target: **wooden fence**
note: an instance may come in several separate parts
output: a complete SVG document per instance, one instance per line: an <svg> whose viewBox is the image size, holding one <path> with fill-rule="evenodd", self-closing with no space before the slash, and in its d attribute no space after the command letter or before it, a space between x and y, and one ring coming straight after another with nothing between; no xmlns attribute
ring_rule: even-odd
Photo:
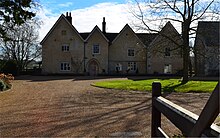
<svg viewBox="0 0 220 138"><path fill-rule="evenodd" d="M166 99L161 96L161 83L155 81L152 85L152 113L151 136L154 137L168 137L166 133L162 130L161 125L161 113L169 119L175 126L181 130L184 136L189 137L199 137L203 136L212 137L220 137L220 127L214 124L212 124L215 120L219 113L220 108L219 103L219 82L217 85L211 95L200 115L200 116L197 115L177 105Z"/></svg>

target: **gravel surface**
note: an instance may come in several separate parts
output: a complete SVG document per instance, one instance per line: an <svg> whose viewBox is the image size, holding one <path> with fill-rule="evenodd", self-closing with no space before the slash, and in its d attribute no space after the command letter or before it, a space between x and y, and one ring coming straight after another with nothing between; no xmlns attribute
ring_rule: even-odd
<svg viewBox="0 0 220 138"><path fill-rule="evenodd" d="M94 78L82 76L81 77L71 76L21 76L14 79L12 89L4 92L0 92L0 137L52 137L58 136L61 137L138 137L150 137L151 127L151 93L147 92L124 91L108 89L97 88L89 85L93 82L114 79L128 79L126 78L108 78L102 77ZM210 95L206 93L190 93L184 94L172 93L165 96L175 103L199 115L201 111ZM170 136L181 133L164 117L162 117L162 126Z"/></svg>

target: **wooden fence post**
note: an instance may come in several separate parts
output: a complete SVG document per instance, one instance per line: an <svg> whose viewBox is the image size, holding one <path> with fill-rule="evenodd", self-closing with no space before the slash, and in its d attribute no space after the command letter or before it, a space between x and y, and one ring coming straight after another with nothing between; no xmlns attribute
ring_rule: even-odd
<svg viewBox="0 0 220 138"><path fill-rule="evenodd" d="M192 137L201 137L203 131L212 125L213 121L214 122L220 111L219 112L220 107L219 96L219 90L220 84L218 83L215 88L208 100L199 117L191 132L189 136Z"/></svg>
<svg viewBox="0 0 220 138"><path fill-rule="evenodd" d="M154 99L160 96L161 96L161 83L159 82L153 82L152 85L152 115L151 119L152 117L151 124L151 137L157 137L157 134L156 134L158 127L161 127L161 114L156 108L154 105L154 101L155 101Z"/></svg>

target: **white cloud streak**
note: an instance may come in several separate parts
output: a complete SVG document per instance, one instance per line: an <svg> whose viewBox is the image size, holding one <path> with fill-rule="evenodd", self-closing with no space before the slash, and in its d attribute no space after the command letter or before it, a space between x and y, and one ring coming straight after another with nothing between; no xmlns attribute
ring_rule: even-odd
<svg viewBox="0 0 220 138"><path fill-rule="evenodd" d="M73 5L73 3L71 2L65 2L67 3L59 4L58 5L58 6L63 7L69 7Z"/></svg>
<svg viewBox="0 0 220 138"><path fill-rule="evenodd" d="M95 25L98 25L101 30L102 26L102 20L104 16L106 20L107 33L108 32L120 32L124 26L128 23L131 27L134 27L134 24L140 24L140 22L136 17L135 18L131 12L131 8L132 7L127 4L121 4L110 2L106 2L108 3L100 3L83 9L69 10L68 11L71 11L73 26L80 32L91 32ZM55 23L58 18L59 18L60 14L54 14L50 9L46 8L42 8L42 10L38 13L38 17L43 21L43 25L41 26L40 33L40 42L44 37L49 31ZM178 28L181 26L175 23L171 23ZM157 21L157 25L153 24L150 24L150 26L159 26L158 22ZM66 6L72 4L70 3L65 3L67 4L63 4L63 6L66 5ZM64 16L67 11L63 11ZM136 31L136 29L133 30Z"/></svg>
<svg viewBox="0 0 220 138"><path fill-rule="evenodd" d="M55 23L59 16L59 15L54 14L53 15L51 11L45 8L43 8L37 13L37 17L41 20L42 23L39 31L39 40L41 41L46 35Z"/></svg>
<svg viewBox="0 0 220 138"><path fill-rule="evenodd" d="M73 25L81 32L86 32L90 31L95 27L93 26L98 25L101 29L102 18L104 17L106 18L107 26L107 31L110 32L118 32L123 28L125 24L130 22L128 18L129 14L126 9L126 4L108 3L101 3L84 9L74 10L72 12L73 21Z"/></svg>
<svg viewBox="0 0 220 138"><path fill-rule="evenodd" d="M103 17L105 17L106 21L107 32L120 32L123 27L128 23L128 24L132 22L131 19L134 18L132 14L128 12L128 8L127 4L109 3L100 3L87 8L81 9L72 10L71 13L73 20L73 24L76 29L80 32L90 32L97 24L101 30ZM58 18L59 18L60 14L54 14L50 9L46 8L42 8L42 10L37 13L38 17L43 21L43 23L39 32L40 32L40 38L38 39L42 40L47 33L52 27L55 23ZM64 15L68 11L64 11Z"/></svg>

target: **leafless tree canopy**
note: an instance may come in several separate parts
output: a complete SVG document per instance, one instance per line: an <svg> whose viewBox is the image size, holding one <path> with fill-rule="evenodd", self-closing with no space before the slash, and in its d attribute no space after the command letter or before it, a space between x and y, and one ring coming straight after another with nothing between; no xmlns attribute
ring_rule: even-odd
<svg viewBox="0 0 220 138"><path fill-rule="evenodd" d="M176 41L171 38L165 34L160 33L161 28L165 25L165 23L169 21L178 25L181 29L181 35L183 42L179 45L183 52L183 83L188 82L189 58L190 47L189 42L190 38L196 33L196 27L199 20L220 20L219 12L220 14L219 4L220 6L220 0L136 0L130 1L131 9L131 13L138 19L139 23L136 23L136 27L141 30L146 30L150 32L157 32L161 35L172 41Z"/></svg>
<svg viewBox="0 0 220 138"><path fill-rule="evenodd" d="M193 23L195 22L195 24L190 24L190 29L191 31L195 31L196 27L196 22L199 20L220 20L219 11L220 13L219 4L220 6L220 1L218 0L130 0L129 3L131 7L131 13L139 20L141 24L139 24L135 23L136 27L140 27L141 30L146 30L155 32L159 32L166 22L169 21L173 22L182 23L187 20L188 22Z"/></svg>
<svg viewBox="0 0 220 138"><path fill-rule="evenodd" d="M38 41L38 31L39 25L37 21L33 20L29 20L19 26L12 23L5 23L4 25L4 29L7 30L7 38L6 40L2 38L1 40L0 47L2 52L0 53L2 58L6 60L12 60L16 61L17 65L19 69L20 70L24 69L25 66L30 62L39 57L40 57L41 53L41 48Z"/></svg>

